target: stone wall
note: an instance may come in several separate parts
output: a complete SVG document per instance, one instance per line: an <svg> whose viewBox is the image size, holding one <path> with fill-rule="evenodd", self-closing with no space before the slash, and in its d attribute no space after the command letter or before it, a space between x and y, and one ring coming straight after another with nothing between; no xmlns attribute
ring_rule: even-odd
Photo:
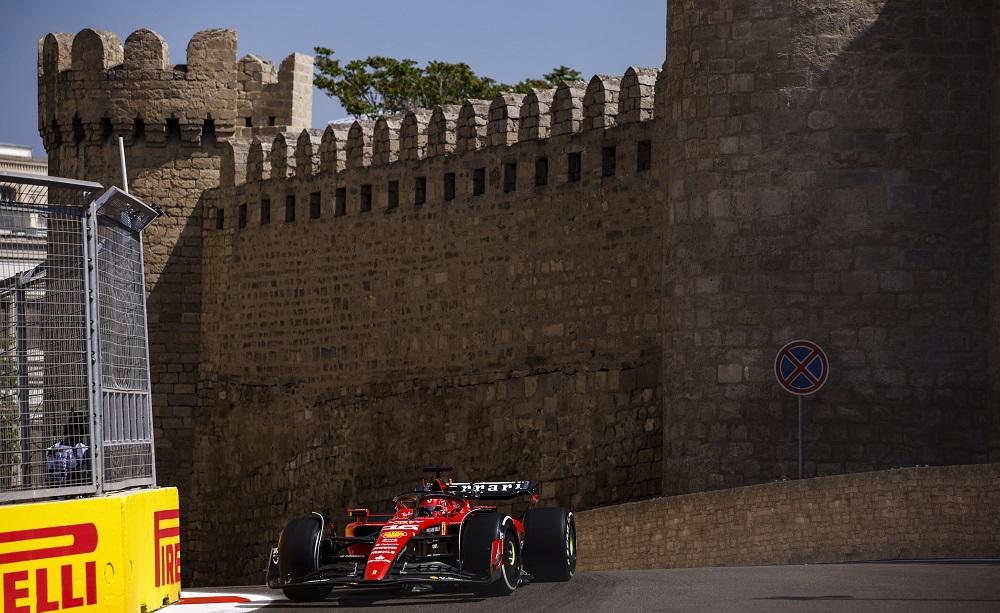
<svg viewBox="0 0 1000 613"><path fill-rule="evenodd" d="M992 285L991 302L991 329L992 349L990 367L992 373L1000 372L1000 5L994 3L992 19L993 45L992 70L992 131L991 135L992 153L991 243ZM993 437L991 447L991 458L1000 458L1000 407L1000 377L995 375L991 377L992 387L991 405L994 409Z"/></svg>
<svg viewBox="0 0 1000 613"><path fill-rule="evenodd" d="M778 347L795 338L810 338L828 349L833 374L825 389L806 401L807 476L898 466L986 461L991 410L988 400L989 243L990 93L990 2L895 1L806 3L783 0L677 0L669 3L666 136L669 193L664 255L664 493L679 493L734 486L795 474L796 402L774 385L773 360Z"/></svg>
<svg viewBox="0 0 1000 613"><path fill-rule="evenodd" d="M996 557L1000 551L1000 464L904 469L767 484L623 504L577 513L579 571L818 563L902 559Z"/></svg>
<svg viewBox="0 0 1000 613"><path fill-rule="evenodd" d="M266 159L259 141L249 148L247 177L271 176L213 192L210 229L206 229L201 394L206 411L198 421L195 458L198 498L185 514L194 520L185 548L194 581L255 581L267 547L291 514L319 507L339 516L347 503L383 508L391 496L414 487L422 464L438 462L456 466L456 478L535 478L545 481L544 500L580 508L659 495L662 439L659 402L658 269L664 191L654 171L638 169L635 143L652 140L656 122L648 120L504 146L481 146L460 154L283 177L275 166L299 153L278 149L308 140L277 137ZM581 180L567 182L566 151L582 153ZM545 155L549 161L548 184L536 187L535 161ZM616 146L615 175L603 176L602 151ZM427 177L426 203L413 204L416 177ZM388 183L399 182L399 207L388 208ZM445 174L455 173L455 199L444 199ZM372 211L359 210L364 185L372 186ZM201 563L220 556L233 560L224 572ZM346 189L346 214L336 215L336 189ZM516 181L505 189L504 172L516 163ZM312 193L319 194L319 218L309 217ZM477 169L483 169L483 194L474 196ZM262 201L270 202L270 223L261 224ZM294 196L294 221L285 221L288 198ZM239 227L240 207L246 206L246 227ZM221 208L223 229L215 229Z"/></svg>

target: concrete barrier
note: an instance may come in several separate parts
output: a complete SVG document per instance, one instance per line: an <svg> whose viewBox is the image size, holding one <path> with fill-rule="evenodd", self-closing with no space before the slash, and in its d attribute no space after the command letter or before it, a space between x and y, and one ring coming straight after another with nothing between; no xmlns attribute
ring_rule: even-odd
<svg viewBox="0 0 1000 613"><path fill-rule="evenodd" d="M176 488L159 488L127 492L101 497L0 506L0 604L4 613L30 613L76 609L82 611L152 611L180 599L180 557L178 496Z"/></svg>
<svg viewBox="0 0 1000 613"><path fill-rule="evenodd" d="M578 513L579 570L637 569L837 562L865 560L1000 556L1000 464L990 464L881 471L776 483L649 500L594 509Z"/></svg>

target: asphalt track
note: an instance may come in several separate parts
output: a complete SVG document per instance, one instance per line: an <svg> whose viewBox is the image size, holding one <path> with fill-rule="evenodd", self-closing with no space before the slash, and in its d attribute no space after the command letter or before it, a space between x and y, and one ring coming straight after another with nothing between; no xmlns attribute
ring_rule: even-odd
<svg viewBox="0 0 1000 613"><path fill-rule="evenodd" d="M185 590L182 603L164 609L168 613L207 613L236 612L289 613L330 609L350 611L439 612L489 611L517 613L570 611L795 612L1000 612L1000 560L996 561L877 563L691 569L581 573L568 583L524 585L507 598L481 598L469 593L436 591L416 596L401 595L399 591L335 590L325 602L296 604L284 600L280 592L254 587L199 589ZM204 598L242 599L246 602L207 603Z"/></svg>

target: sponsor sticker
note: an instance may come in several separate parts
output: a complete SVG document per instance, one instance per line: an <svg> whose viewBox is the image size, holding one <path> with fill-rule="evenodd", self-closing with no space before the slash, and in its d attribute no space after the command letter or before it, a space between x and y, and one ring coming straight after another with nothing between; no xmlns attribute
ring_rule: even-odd
<svg viewBox="0 0 1000 613"><path fill-rule="evenodd" d="M527 488L530 482L526 481L514 481L512 482L491 482L469 483L453 483L449 485L449 490L464 493L505 493Z"/></svg>
<svg viewBox="0 0 1000 613"><path fill-rule="evenodd" d="M153 519L155 586L159 586L180 583L181 579L181 559L179 517L179 509L168 509L154 512Z"/></svg>
<svg viewBox="0 0 1000 613"><path fill-rule="evenodd" d="M419 526L417 524L409 523L393 523L385 527L391 530L396 530L415 531L419 530ZM382 529L385 530L385 528Z"/></svg>
<svg viewBox="0 0 1000 613"><path fill-rule="evenodd" d="M19 602L35 602L38 611L53 611L98 604L96 560L88 559L95 553L98 543L98 529L94 523L77 524L0 532L0 543L8 545L0 556L0 566L2 570L3 612L31 612L31 605L18 605ZM28 569L8 570L14 563L47 561L35 568L32 574ZM34 574L34 586L29 578Z"/></svg>
<svg viewBox="0 0 1000 613"><path fill-rule="evenodd" d="M383 540L388 539L393 539L402 537L406 536L406 532L399 530L388 530L381 533Z"/></svg>
<svg viewBox="0 0 1000 613"><path fill-rule="evenodd" d="M128 493L118 496L0 506L0 610L4 613L40 613L67 610L92 611L113 611L138 610L140 603L168 603L178 599L180 591L180 522L176 489L165 488Z"/></svg>

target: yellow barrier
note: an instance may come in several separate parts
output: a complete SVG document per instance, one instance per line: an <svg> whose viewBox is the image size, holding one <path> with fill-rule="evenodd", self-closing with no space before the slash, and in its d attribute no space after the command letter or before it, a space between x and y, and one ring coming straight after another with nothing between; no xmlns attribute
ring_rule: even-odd
<svg viewBox="0 0 1000 613"><path fill-rule="evenodd" d="M0 601L3 613L41 613L74 609L82 611L152 611L180 599L180 553L178 495L175 487L126 492L103 497L0 506Z"/></svg>

